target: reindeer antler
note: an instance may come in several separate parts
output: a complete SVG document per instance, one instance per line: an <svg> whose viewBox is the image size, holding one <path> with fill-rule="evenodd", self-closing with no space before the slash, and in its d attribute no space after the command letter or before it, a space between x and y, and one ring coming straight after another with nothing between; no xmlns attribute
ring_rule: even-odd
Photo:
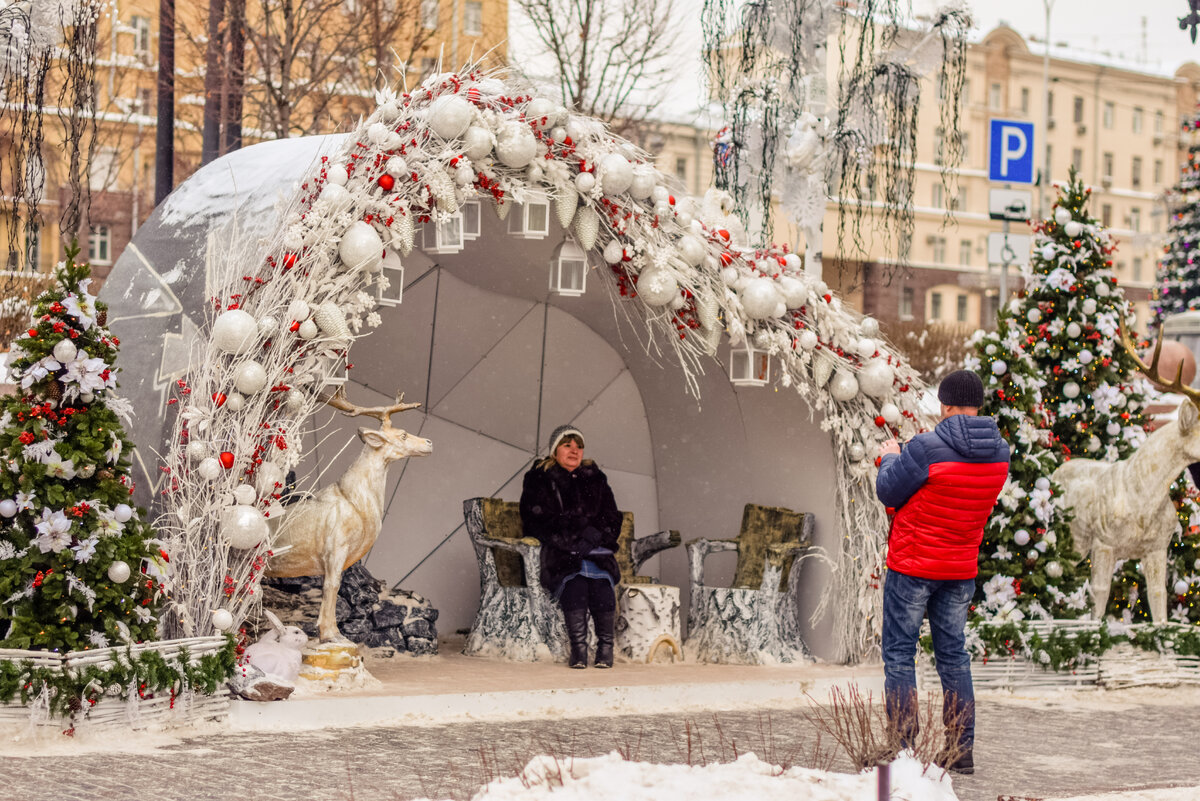
<svg viewBox="0 0 1200 801"><path fill-rule="evenodd" d="M1152 383L1166 391L1175 392L1183 395L1200 409L1200 390L1183 384L1182 379L1184 364L1181 362L1174 380L1170 382L1165 381L1159 374L1158 369L1162 345L1162 339L1161 335L1157 338L1150 365L1146 364L1137 354L1137 346L1128 331L1123 311L1119 316L1120 330L1120 342L1129 354L1140 371L1144 373Z"/></svg>
<svg viewBox="0 0 1200 801"><path fill-rule="evenodd" d="M390 417L395 413L415 408L421 406L419 402L403 403L403 391L397 394L395 403L389 406L363 407L350 403L346 396L344 387L339 387L333 395L328 397L319 397L324 403L351 416L370 416L381 420L381 428L391 428Z"/></svg>

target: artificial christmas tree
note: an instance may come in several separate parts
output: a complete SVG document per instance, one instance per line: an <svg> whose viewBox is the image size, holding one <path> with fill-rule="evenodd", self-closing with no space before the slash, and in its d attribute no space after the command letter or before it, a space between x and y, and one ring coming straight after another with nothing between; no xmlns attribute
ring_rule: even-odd
<svg viewBox="0 0 1200 801"><path fill-rule="evenodd" d="M1152 304L1154 314L1153 327L1159 328L1164 318L1169 315L1200 307L1200 188L1200 114L1182 124L1181 139L1188 143L1188 159L1181 169L1180 181L1168 194L1169 217L1167 243L1158 269L1156 298Z"/></svg>
<svg viewBox="0 0 1200 801"><path fill-rule="evenodd" d="M151 529L129 503L133 485L129 476L131 447L117 414L128 414L129 404L114 396L118 340L105 328L106 309L88 293L89 268L73 261L78 248L71 248L56 273L57 285L38 297L28 332L14 343L9 357L10 380L16 383L17 394L0 398L0 452L6 469L0 469L0 647L59 651L78 650L153 639L156 631L156 606L161 584L143 571L158 572L166 556L159 551Z"/></svg>

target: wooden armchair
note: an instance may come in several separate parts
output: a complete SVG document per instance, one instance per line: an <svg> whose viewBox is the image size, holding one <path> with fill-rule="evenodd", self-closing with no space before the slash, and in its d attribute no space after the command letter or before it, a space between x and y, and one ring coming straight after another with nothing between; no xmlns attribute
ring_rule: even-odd
<svg viewBox="0 0 1200 801"><path fill-rule="evenodd" d="M494 656L515 661L567 660L567 639L561 610L556 601L539 583L541 546L536 539L523 536L519 504L494 498L474 498L464 501L465 524L479 563L481 592L480 606L466 642L464 654ZM679 544L681 539L677 531L662 531L641 539L634 539L633 513L624 512L616 557L621 573L621 586L655 584L655 579L637 575L645 561L660 551Z"/></svg>
<svg viewBox="0 0 1200 801"><path fill-rule="evenodd" d="M800 570L794 569L796 558L812 550L813 516L782 508L746 504L740 532L735 539L713 540L701 538L687 543L691 592L688 623L688 648L699 661L751 664L767 664L805 660L811 658L799 632L797 597ZM737 563L731 588L707 586L704 580L704 559L712 552L737 551Z"/></svg>

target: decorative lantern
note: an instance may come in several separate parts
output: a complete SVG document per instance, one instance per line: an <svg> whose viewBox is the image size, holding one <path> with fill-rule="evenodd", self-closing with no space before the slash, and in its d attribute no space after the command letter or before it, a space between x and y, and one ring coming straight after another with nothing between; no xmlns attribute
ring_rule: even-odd
<svg viewBox="0 0 1200 801"><path fill-rule="evenodd" d="M381 306L395 307L401 304L403 291L404 271L399 254L389 248L385 252L380 277L387 279L387 288L384 289L382 280L377 283L377 300Z"/></svg>
<svg viewBox="0 0 1200 801"><path fill-rule="evenodd" d="M748 340L742 347L731 347L729 360L730 382L737 386L764 386L770 381L770 356L768 351L756 348Z"/></svg>
<svg viewBox="0 0 1200 801"><path fill-rule="evenodd" d="M545 194L537 193L531 193L509 216L509 234L517 238L528 239L543 239L549 235L550 223L550 200Z"/></svg>
<svg viewBox="0 0 1200 801"><path fill-rule="evenodd" d="M586 252L577 244L573 238L568 236L556 248L551 258L549 287L551 291L564 296L579 296L585 292L588 267Z"/></svg>
<svg viewBox="0 0 1200 801"><path fill-rule="evenodd" d="M460 252L464 247L464 219L461 213L456 212L442 221L427 223L422 226L422 250L428 254L451 254Z"/></svg>
<svg viewBox="0 0 1200 801"><path fill-rule="evenodd" d="M477 200L472 200L464 202L460 208L463 219L463 227L462 236L465 241L472 241L478 239L481 233L481 203Z"/></svg>
<svg viewBox="0 0 1200 801"><path fill-rule="evenodd" d="M347 381L347 360L344 353L336 357L336 360L332 362L330 374L325 378L324 385L335 387L345 385Z"/></svg>

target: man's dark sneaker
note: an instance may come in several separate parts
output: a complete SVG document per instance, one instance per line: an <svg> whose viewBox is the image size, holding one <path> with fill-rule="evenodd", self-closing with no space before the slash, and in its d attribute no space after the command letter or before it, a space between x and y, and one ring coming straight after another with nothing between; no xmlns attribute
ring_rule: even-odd
<svg viewBox="0 0 1200 801"><path fill-rule="evenodd" d="M970 775L974 774L973 751L969 749L964 752L958 752L956 756L947 750L943 750L936 755L934 760L937 765L950 772L959 774ZM951 759L952 755L956 758Z"/></svg>

